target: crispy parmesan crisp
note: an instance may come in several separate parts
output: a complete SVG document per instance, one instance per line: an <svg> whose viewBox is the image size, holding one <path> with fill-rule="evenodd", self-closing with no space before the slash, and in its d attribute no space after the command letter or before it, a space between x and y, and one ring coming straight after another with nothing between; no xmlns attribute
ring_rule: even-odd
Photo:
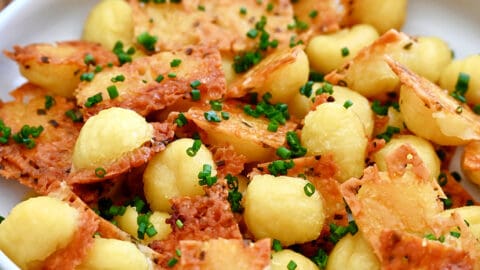
<svg viewBox="0 0 480 270"><path fill-rule="evenodd" d="M36 146L31 149L22 144L18 144L11 137L8 143L0 146L0 175L8 179L14 179L31 188L40 194L46 194L49 185L66 178L71 168L71 159L74 145L82 124L74 122L64 114L69 110L77 108L73 102L63 97L53 96L55 103L49 110L45 109L46 90L28 83L11 92L15 100L0 104L0 117L4 122L6 126L11 127L13 134L17 133L25 124L35 127L42 126L44 129L38 138L34 138Z"/></svg>
<svg viewBox="0 0 480 270"><path fill-rule="evenodd" d="M72 185L77 184L94 183L116 178L129 171L146 164L157 153L165 149L166 145L173 139L174 135L173 126L167 123L153 123L154 131L153 138L142 146L130 152L125 154L120 158L107 166L103 167L106 173L102 177L98 177L94 169L85 169L71 170L71 173L68 175L67 182Z"/></svg>
<svg viewBox="0 0 480 270"><path fill-rule="evenodd" d="M216 136L234 137L239 141L245 140L256 144L260 147L278 148L284 144L287 131L294 130L298 125L288 120L285 125L279 125L277 132L272 132L267 129L269 121L265 117L255 118L246 114L243 110L243 104L232 101L223 102L223 107L222 111L229 113L229 120L223 120L219 123L209 121L205 119L204 113L210 110L209 106L196 107L192 107L185 115L188 119L193 121L198 127L206 132L210 135L216 134ZM240 149L235 148L238 153Z"/></svg>
<svg viewBox="0 0 480 270"><path fill-rule="evenodd" d="M240 174L244 169L244 166L247 161L246 157L241 154L238 154L235 150L231 144L227 146L214 146L210 149L213 154L213 158L216 164L217 168L217 177L222 178L226 176L227 174L236 175Z"/></svg>
<svg viewBox="0 0 480 270"><path fill-rule="evenodd" d="M264 239L255 243L251 243L236 239L212 239L207 241L198 241L186 240L180 241L180 250L182 255L179 262L180 268L185 270L202 269L249 270L260 270L267 269L270 265L270 239Z"/></svg>
<svg viewBox="0 0 480 270"><path fill-rule="evenodd" d="M390 230L386 230L381 233L380 239L382 254L381 260L382 262L382 269L390 270L409 269L438 270L436 269L456 269L461 270L474 269L474 260L469 256L468 251L448 246L436 241L430 241L426 239L399 231Z"/></svg>
<svg viewBox="0 0 480 270"><path fill-rule="evenodd" d="M299 46L294 46L296 47L278 51L270 55L244 74L240 76L231 83L229 85L227 92L227 97L232 98L236 98L244 96L254 89L263 88L265 84L265 80L271 73L276 71L276 70L284 68L284 66L293 63L299 56L299 55L303 50L303 48Z"/></svg>
<svg viewBox="0 0 480 270"><path fill-rule="evenodd" d="M343 195L352 212L353 216L364 236L368 239L378 256L379 254L379 232L384 229L400 230L412 233L424 234L432 230L432 218L443 210L443 206L440 198L444 197L443 193L437 183L429 178L421 178L413 171L399 171L379 172L375 166L366 168L362 179L357 179L353 178L342 184L341 189ZM412 152L405 155L409 156L416 156L416 152L412 149ZM413 167L410 162L406 167ZM423 163L415 166L424 167ZM391 155L396 156L395 152Z"/></svg>
<svg viewBox="0 0 480 270"><path fill-rule="evenodd" d="M339 30L342 23L346 18L349 5L347 5L349 1L347 0L305 0L301 1L292 1L293 8L298 20L309 24L309 28L300 34L303 40L307 40L314 35L327 32L331 32ZM316 11L316 15L312 16L312 11Z"/></svg>
<svg viewBox="0 0 480 270"><path fill-rule="evenodd" d="M71 96L80 81L80 76L86 72L92 72L96 66L104 67L108 64L118 65L118 60L115 54L104 48L99 44L85 41L65 41L52 44L42 43L31 44L26 46L14 46L13 51L5 51L5 54L19 65L20 72L31 82L43 87L50 92L64 96ZM86 61L87 55L91 55L91 61Z"/></svg>
<svg viewBox="0 0 480 270"><path fill-rule="evenodd" d="M265 29L270 35L271 40L278 40L280 48L288 46L290 38L294 35L296 31L288 29L288 25L294 23L293 17L294 13L290 1L284 0L267 1L245 0L239 1L215 0L183 1L177 4L172 2L159 4L150 2L145 4L137 0L129 0L130 4L133 10L134 25L134 36L137 37L143 33L147 32L158 39L155 45L155 51L162 51L176 49L182 46L193 44L200 44L218 47L222 54L235 53L254 49L258 41L247 37L246 34L250 29L255 28L255 24L260 21L262 16L266 17ZM268 3L273 3L273 10L267 12ZM247 10L246 14L239 13L242 6ZM198 6L203 6L205 10L199 10Z"/></svg>
<svg viewBox="0 0 480 270"><path fill-rule="evenodd" d="M198 86L202 100L214 100L222 98L226 90L226 80L221 65L221 58L217 49L200 46L191 46L169 52L164 52L134 60L132 63L110 69L96 74L92 82L85 82L81 83L75 93L78 104L84 108L84 117L88 118L102 110L112 107L120 107L133 110L143 116L147 115L151 112L163 109L173 104L180 99L190 99L190 93L192 89L191 82L198 80L202 83ZM84 106L87 99L101 92L103 101L90 107ZM113 85L117 88L119 96L110 100L107 88ZM120 82L112 83L112 78L122 74L126 79ZM171 62L176 59L182 61L177 67L171 67Z"/></svg>
<svg viewBox="0 0 480 270"><path fill-rule="evenodd" d="M212 188L208 188L206 196L183 197L179 197L172 199L172 204L173 213L167 221L171 225L173 232L164 240L154 242L149 246L159 253L164 255L168 259L174 256L175 249L179 247L180 241L185 240L193 240L206 241L212 239L222 238L229 239L242 239L238 225L230 209L230 205L227 200L227 192L226 187L222 184L215 184ZM183 225L181 228L176 224L179 219ZM163 261L158 264L165 266L168 261Z"/></svg>

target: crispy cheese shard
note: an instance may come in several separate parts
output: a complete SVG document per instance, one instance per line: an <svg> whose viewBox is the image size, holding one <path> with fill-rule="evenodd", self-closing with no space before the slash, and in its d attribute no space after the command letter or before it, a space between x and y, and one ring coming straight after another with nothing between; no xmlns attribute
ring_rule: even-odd
<svg viewBox="0 0 480 270"><path fill-rule="evenodd" d="M278 129L275 133L268 130L269 120L263 117L256 118L248 115L242 110L243 104L235 102L224 102L222 111L229 113L229 119L219 123L207 121L204 114L211 110L208 106L203 106L193 107L189 109L185 116L194 123L207 134L205 140L212 144L221 145L232 145L236 152L247 157L247 161L259 160L263 161L271 159L275 149L283 145L285 141L285 136L288 131L295 129L296 124L288 120L284 125L278 125ZM251 150L253 149L260 149L263 151Z"/></svg>
<svg viewBox="0 0 480 270"><path fill-rule="evenodd" d="M277 0L272 2L249 0L236 1L220 0L183 1L179 3L168 2L160 4L150 2L146 4L138 0L129 0L133 11L134 25L134 34L136 38L145 33L157 37L154 50L161 51L176 49L182 46L193 44L200 44L218 47L222 54L235 53L254 49L259 40L247 37L246 33L255 27L256 23L260 22L263 15L266 19L265 30L270 34L270 40L277 40L279 48L288 46L290 38L296 33L293 29L288 29L287 25L294 24L292 7L289 0ZM272 10L267 11L268 5L272 5Z"/></svg>
<svg viewBox="0 0 480 270"><path fill-rule="evenodd" d="M306 40L313 35L328 32L333 32L339 30L341 25L346 18L348 5L348 1L346 0L337 1L333 0L305 0L301 1L292 1L293 8L298 21L307 23L310 26L302 32L301 35Z"/></svg>
<svg viewBox="0 0 480 270"><path fill-rule="evenodd" d="M80 84L75 93L78 105L84 107L84 117L88 118L104 109L112 107L120 107L134 110L144 117L151 112L163 109L173 104L180 99L190 99L190 93L192 89L191 83L198 80L200 83L197 87L203 100L221 99L226 91L226 80L222 70L220 54L217 49L201 46L190 46L175 51L159 53L151 56L137 59L128 64L98 73L91 82L84 82ZM98 94L102 95L102 101L96 104L88 104L88 98ZM115 86L118 96L111 98L106 88ZM124 75L124 81L111 82L113 77ZM177 66L171 63L176 62Z"/></svg>
<svg viewBox="0 0 480 270"><path fill-rule="evenodd" d="M366 168L362 179L351 179L341 185L341 190L343 195L359 228L372 246L375 253L379 258L384 269L451 269L447 267L459 267L457 269L472 269L478 258L478 245L474 237L458 214L454 214L448 218L439 216L444 209L440 200L444 195L436 181L432 181L425 169L423 163L418 160L418 154L408 145L404 145L392 153L387 163L388 172L379 172L375 166ZM439 260L448 253L452 255ZM443 240L432 240L431 237ZM428 239L423 237L431 235Z"/></svg>
<svg viewBox="0 0 480 270"><path fill-rule="evenodd" d="M159 265L166 267L168 260L174 255L179 243L183 240L192 240L205 241L218 238L233 239L241 240L242 236L238 225L233 214L230 209L230 205L227 199L227 187L223 184L217 184L206 190L206 196L181 197L173 198L172 203L173 214L166 222L170 223L173 231L165 240L158 240L149 245L151 248L165 257L163 261L159 261ZM179 223L183 225L178 226Z"/></svg>
<svg viewBox="0 0 480 270"><path fill-rule="evenodd" d="M399 102L401 111L406 125L412 132L422 137L441 145L462 145L474 140L480 140L480 117L475 114L469 107L457 101L445 91L441 89L436 85L428 80L414 73L402 65L390 58L385 58L387 63L399 78L401 83L400 98Z"/></svg>
<svg viewBox="0 0 480 270"><path fill-rule="evenodd" d="M21 74L31 82L46 89L51 93L63 96L72 96L74 90L80 82L80 77L85 73L90 72L93 77L94 70L97 66L101 67L105 67L109 64L118 65L118 60L116 55L102 47L100 44L84 41L66 41L53 44L41 43L32 44L25 46L14 46L13 51L4 51L7 56L18 63Z"/></svg>
<svg viewBox="0 0 480 270"><path fill-rule="evenodd" d="M61 96L50 96L54 101L53 105L47 110L45 106L47 92L42 88L28 83L11 92L15 100L0 104L0 119L12 130L12 134L19 132L25 124L35 128L42 126L43 130L37 138L32 138L35 143L34 148L28 149L27 145L16 143L11 137L7 144L0 145L0 175L8 179L14 179L31 188L40 194L46 194L49 185L66 178L71 168L71 161L74 144L81 128L82 124L74 121L65 115L68 110L76 110L76 105L71 101Z"/></svg>
<svg viewBox="0 0 480 270"><path fill-rule="evenodd" d="M416 41L405 34L392 29L379 38L369 46L363 49L351 60L344 65L341 69L333 71L324 78L332 84L337 84L342 83L348 85L349 88L358 92L367 97L382 97L388 93L398 88L399 80L395 74L384 60L385 54L405 64L415 60L414 54L409 50L404 48L415 45Z"/></svg>
<svg viewBox="0 0 480 270"><path fill-rule="evenodd" d="M402 171L402 170L394 171L395 167L388 172L379 172L374 165L365 169L362 179L353 178L342 184L341 189L343 195L352 212L353 217L364 235L372 245L377 255L379 255L380 237L379 232L385 229L399 230L422 235L433 230L432 218L443 210L443 206L440 200L444 195L437 183L429 178L420 178L422 169ZM403 161L414 160L407 163L398 161L408 168L415 167L424 167L423 163L417 164L415 160L416 152L408 145L403 145L411 151L398 150L400 154L392 153L396 156L405 155Z"/></svg>
<svg viewBox="0 0 480 270"><path fill-rule="evenodd" d="M270 264L270 239L264 239L254 243L250 243L237 239L221 239L213 239L206 241L196 241L188 240L180 241L180 247L181 255L179 263L179 268L185 270L192 269L206 269L245 270L260 270L267 269Z"/></svg>

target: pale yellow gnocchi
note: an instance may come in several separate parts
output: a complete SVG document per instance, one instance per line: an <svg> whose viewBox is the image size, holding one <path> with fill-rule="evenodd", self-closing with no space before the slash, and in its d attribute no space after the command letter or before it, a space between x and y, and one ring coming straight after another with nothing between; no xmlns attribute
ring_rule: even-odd
<svg viewBox="0 0 480 270"><path fill-rule="evenodd" d="M325 219L325 214L323 198L313 187L314 192L307 196L306 185L313 185L306 180L286 176L258 175L254 176L247 188L244 205L245 209L244 216L248 229L252 232L256 239L269 238L273 238L279 240L282 244L287 246L297 243L304 243L315 239L320 235Z"/></svg>
<svg viewBox="0 0 480 270"><path fill-rule="evenodd" d="M384 148L377 152L373 155L373 159L380 171L387 171L387 164L385 159L390 155L397 149L402 145L407 144L411 146L417 153L430 173L430 178L436 179L440 173L440 160L437 155L434 148L430 142L420 137L412 135L399 135L387 143Z"/></svg>
<svg viewBox="0 0 480 270"><path fill-rule="evenodd" d="M186 196L201 195L205 193L199 182L198 173L203 170L204 165L211 165L212 175L216 175L216 167L211 153L203 144L194 156L189 156L186 151L193 146L194 139L184 138L175 141L169 144L164 151L157 154L148 164L143 175L144 188L145 196L152 210L163 212L171 212L169 199L178 196Z"/></svg>
<svg viewBox="0 0 480 270"><path fill-rule="evenodd" d="M383 33L393 28L399 30L402 26L405 20L407 8L407 0L354 0L352 4L351 20L356 23L363 23L372 25L377 29L379 33Z"/></svg>
<svg viewBox="0 0 480 270"><path fill-rule="evenodd" d="M335 103L349 108L359 117L364 127L366 135L370 137L372 134L374 126L373 115L368 99L356 92L346 87L338 86L333 86L332 89L333 90L332 95L334 99L333 103ZM313 93L324 85L321 83L317 83L312 86L313 92L311 97L309 98L299 93L297 93L293 99L288 103L290 112L298 118L303 119L312 108L313 103L311 98L316 93Z"/></svg>
<svg viewBox="0 0 480 270"><path fill-rule="evenodd" d="M380 269L380 262L374 253L372 248L359 231L354 235L348 234L339 241L331 252L328 259L326 270L341 270L345 269L366 270L375 270Z"/></svg>
<svg viewBox="0 0 480 270"><path fill-rule="evenodd" d="M103 0L95 6L90 13L85 23L82 38L85 40L99 43L109 50L113 49L116 42L121 41L126 46L130 46L133 42L133 26L132 10L130 6L126 1L118 0Z"/></svg>
<svg viewBox="0 0 480 270"><path fill-rule="evenodd" d="M280 251L272 253L272 256L270 270L279 270L290 269L295 266L297 267L293 269L312 270L318 270L318 268L310 259L299 253L293 251L289 249L285 249ZM290 268L287 267L290 265Z"/></svg>
<svg viewBox="0 0 480 270"><path fill-rule="evenodd" d="M80 213L76 209L71 207L66 203L55 198L44 196L31 198L22 202L13 208L7 217L0 225L0 250L3 252L22 269L41 269L43 261L58 249L65 247L69 244L78 228Z"/></svg>
<svg viewBox="0 0 480 270"><path fill-rule="evenodd" d="M349 60L353 58L362 48L369 45L379 37L378 33L372 26L364 24L356 25L349 29L343 29L337 32L331 34L319 35L311 39L306 49L307 54L310 62L310 66L316 71L325 74L330 72L335 69L340 67Z"/></svg>
<svg viewBox="0 0 480 270"><path fill-rule="evenodd" d="M453 60L450 64L446 66L441 75L439 83L442 88L447 89L450 93L455 92L457 83L459 79L460 74L462 73L469 79L466 82L466 90L465 97L467 102L471 104L480 104L480 55L472 55L460 60Z"/></svg>
<svg viewBox="0 0 480 270"><path fill-rule="evenodd" d="M170 216L168 213L155 211L151 214L148 221L152 224L156 231L155 235L151 237L147 235L143 236L146 238L141 242L148 244L156 240L162 240L166 238L172 231L170 225L165 222ZM128 206L125 211L124 215L115 216L115 220L119 228L133 236L133 237L138 238L138 222L137 224L138 213L134 207Z"/></svg>
<svg viewBox="0 0 480 270"><path fill-rule="evenodd" d="M92 246L81 264L75 270L129 270L134 269L143 270L152 269L152 264L146 256L132 243L115 239L95 238Z"/></svg>
<svg viewBox="0 0 480 270"><path fill-rule="evenodd" d="M355 114L353 110L346 108L342 105L334 103L324 103L317 107L315 111L310 112L305 118L301 138L302 143L307 149L307 155L323 155L332 154L335 162L338 167L336 175L337 180L344 181L352 177L360 177L363 172L367 145L368 141L364 127L359 117Z"/></svg>
<svg viewBox="0 0 480 270"><path fill-rule="evenodd" d="M142 116L131 110L114 107L102 111L98 114L88 119L81 130L75 145L72 158L74 170L83 169L93 169L108 165L118 159L123 155L136 149L152 139L154 130L151 124L147 123Z"/></svg>
<svg viewBox="0 0 480 270"><path fill-rule="evenodd" d="M457 212L468 224L469 229L473 234L478 241L480 238L480 206L474 205L476 206L466 206L458 208L450 209L443 212L441 214L442 217L446 218L451 217L452 213Z"/></svg>

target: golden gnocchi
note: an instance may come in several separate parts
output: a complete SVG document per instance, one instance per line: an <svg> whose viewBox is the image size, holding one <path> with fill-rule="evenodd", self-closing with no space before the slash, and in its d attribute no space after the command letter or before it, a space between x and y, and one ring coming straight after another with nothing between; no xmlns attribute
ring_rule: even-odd
<svg viewBox="0 0 480 270"><path fill-rule="evenodd" d="M123 155L136 149L152 139L154 132L152 125L146 122L144 118L131 110L120 108L111 108L102 111L97 115L89 118L81 130L75 146L72 158L74 169L94 169L108 165L118 159Z"/></svg>
<svg viewBox="0 0 480 270"><path fill-rule="evenodd" d="M148 164L143 175L144 188L145 196L153 211L171 212L169 199L178 196L191 196L204 194L204 189L200 186L198 175L202 170L205 165L210 166L212 175L216 175L215 166L211 153L203 144L194 156L187 155L187 150L193 146L195 140L184 138L175 141L168 145L166 149L155 156ZM189 168L187 171L183 168Z"/></svg>
<svg viewBox="0 0 480 270"><path fill-rule="evenodd" d="M334 103L324 103L316 108L316 110L309 113L305 118L301 138L302 143L307 149L307 155L319 155L332 154L335 162L339 169L336 175L336 179L342 182L352 177L360 177L365 166L364 162L366 153L367 143L367 136L365 133L365 129L359 117L350 109L348 109L341 105Z"/></svg>
<svg viewBox="0 0 480 270"><path fill-rule="evenodd" d="M309 197L305 191L305 186L310 183L305 179L283 176L275 177L271 175L257 175L252 179L247 188L244 205L245 209L244 215L246 224L256 239L269 238L273 238L278 240L284 245L291 245L297 243L302 243L316 239L320 234L324 222L325 216L324 204L322 196L315 190Z"/></svg>

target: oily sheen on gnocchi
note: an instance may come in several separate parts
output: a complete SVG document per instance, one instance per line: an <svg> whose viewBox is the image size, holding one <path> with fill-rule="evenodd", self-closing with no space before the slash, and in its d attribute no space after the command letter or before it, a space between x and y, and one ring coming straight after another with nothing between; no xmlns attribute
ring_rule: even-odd
<svg viewBox="0 0 480 270"><path fill-rule="evenodd" d="M480 184L480 122L477 93L477 55L456 60L448 44L441 37L408 35L402 31L408 4L406 0L387 0L215 1L101 0L93 7L83 23L83 31L78 40L16 45L5 49L5 55L17 64L20 73L28 82L11 91L12 101L0 101L0 176L32 188L32 196L15 206L5 218L0 218L0 250L22 269L238 269L242 270L297 269L477 269L480 264L478 201L461 185L468 181ZM451 169L459 161L466 176Z"/></svg>

